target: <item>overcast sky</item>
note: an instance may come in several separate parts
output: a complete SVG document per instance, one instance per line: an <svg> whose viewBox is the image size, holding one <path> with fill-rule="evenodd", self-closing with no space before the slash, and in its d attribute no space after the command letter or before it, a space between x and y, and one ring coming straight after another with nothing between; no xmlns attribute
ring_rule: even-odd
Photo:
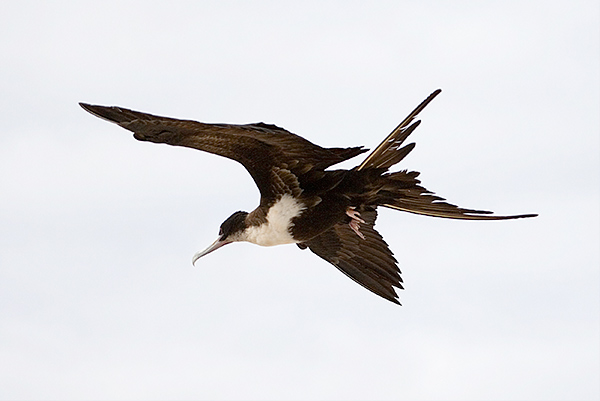
<svg viewBox="0 0 600 401"><path fill-rule="evenodd" d="M99 2L18 2L0 2L0 351L0 399L474 399L598 399L600 395L600 209L600 75L599 6L597 1L400 1L338 2L329 1ZM135 141L129 132L85 113L77 102L122 106L161 115L210 122L245 123L261 121L277 124L322 146L376 146L413 108L437 87L444 90L421 115L423 122L411 137L418 146L397 168L421 171L424 186L460 206L492 210L500 214L540 213L537 219L494 222L453 221L381 210L377 226L400 262L406 289L400 292L401 308L361 288L323 260L292 245L264 248L248 244L229 245L191 265L191 256L215 240L220 223L235 210L252 210L258 203L258 190L241 164L199 151Z"/></svg>

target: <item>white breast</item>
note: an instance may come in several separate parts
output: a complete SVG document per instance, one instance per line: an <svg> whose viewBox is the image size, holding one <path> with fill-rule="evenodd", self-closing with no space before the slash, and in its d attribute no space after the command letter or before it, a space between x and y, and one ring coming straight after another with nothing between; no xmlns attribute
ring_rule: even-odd
<svg viewBox="0 0 600 401"><path fill-rule="evenodd" d="M248 227L245 232L245 236L244 240L262 246L270 246L294 243L300 242L293 239L291 232L292 223L291 220L302 213L304 206L291 196L286 194L281 197L269 210L266 217L266 223L259 226Z"/></svg>

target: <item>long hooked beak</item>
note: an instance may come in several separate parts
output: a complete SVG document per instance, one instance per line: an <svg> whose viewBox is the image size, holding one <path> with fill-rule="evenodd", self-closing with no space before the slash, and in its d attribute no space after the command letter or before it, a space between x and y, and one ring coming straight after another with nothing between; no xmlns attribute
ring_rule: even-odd
<svg viewBox="0 0 600 401"><path fill-rule="evenodd" d="M195 262L200 258L210 253L227 244L231 243L231 241L223 240L222 241L222 236L219 236L211 245L204 250L195 254L192 260L192 264L195 265Z"/></svg>

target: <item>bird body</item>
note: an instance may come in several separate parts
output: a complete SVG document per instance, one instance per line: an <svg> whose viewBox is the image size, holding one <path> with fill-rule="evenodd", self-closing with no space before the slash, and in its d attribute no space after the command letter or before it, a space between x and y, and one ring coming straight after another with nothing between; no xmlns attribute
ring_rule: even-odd
<svg viewBox="0 0 600 401"><path fill-rule="evenodd" d="M293 221L300 216L306 208L299 200L288 194L284 194L267 210L265 219L258 224L248 224L247 230L243 231L244 235L241 240L264 246L270 246L297 243L301 242L293 237L292 233ZM252 217L250 217L249 221L252 221Z"/></svg>
<svg viewBox="0 0 600 401"><path fill-rule="evenodd" d="M137 140L194 148L223 156L240 162L249 172L259 189L261 197L258 207L250 212L237 211L222 223L217 240L205 250L194 255L194 263L201 257L227 244L244 241L263 246L270 246L295 243L302 249L308 248L364 287L388 300L400 304L394 288L402 289L402 281L397 262L389 248L374 226L379 206L436 217L473 220L501 220L536 216L532 214L507 216L499 216L487 211L461 208L446 202L420 185L417 171L388 172L389 168L402 160L415 147L414 143L403 145L404 141L421 122L413 120L427 104L442 91L436 90L424 101L358 166L349 170L330 170L329 167L368 151L362 147L338 148L324 148L274 125L259 123L242 125L224 124L210 124L157 116L118 107L108 107L79 103L87 111L133 132Z"/></svg>

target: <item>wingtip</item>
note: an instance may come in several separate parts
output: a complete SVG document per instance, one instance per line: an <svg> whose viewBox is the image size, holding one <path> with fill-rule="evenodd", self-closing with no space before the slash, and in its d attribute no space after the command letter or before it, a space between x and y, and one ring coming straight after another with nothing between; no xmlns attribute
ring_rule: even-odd
<svg viewBox="0 0 600 401"><path fill-rule="evenodd" d="M123 110L128 111L128 110L113 106L108 106L94 105L81 102L79 104L84 110L97 117L106 121L120 125L128 119L124 115Z"/></svg>
<svg viewBox="0 0 600 401"><path fill-rule="evenodd" d="M99 106L94 106L94 105L82 102L80 102L78 103L80 107L91 114L92 114L101 118L103 117L99 115L98 114L98 113L94 111L94 108Z"/></svg>

